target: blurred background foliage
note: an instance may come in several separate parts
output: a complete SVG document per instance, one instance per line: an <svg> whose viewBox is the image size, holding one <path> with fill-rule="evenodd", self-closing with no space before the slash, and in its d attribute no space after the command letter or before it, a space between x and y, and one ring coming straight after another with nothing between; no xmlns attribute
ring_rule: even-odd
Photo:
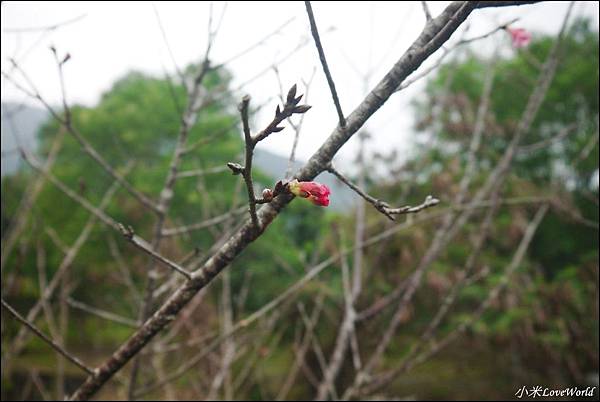
<svg viewBox="0 0 600 402"><path fill-rule="evenodd" d="M598 132L598 35L584 19L573 24L564 44L557 73L532 127L522 141L526 145L549 139L570 125L575 126L564 138L532 151L518 153L501 197L556 196L559 200L542 222L524 261L503 293L469 332L440 353L392 383L385 394L422 399L490 399L510 397L523 385L565 386L598 384L598 142L591 142ZM418 133L413 153L407 161L381 156L368 159L366 163L385 167L386 173L375 175L376 169L364 169L370 193L394 205L413 204L431 193L442 200L441 208L452 201L463 173L475 117L489 63L477 53L467 50L429 77L426 90L414 105ZM126 176L137 189L156 198L161 190L177 138L185 95L184 86L132 71L113 85L95 108L73 107L73 123L113 167L122 171L130 159L136 164ZM229 267L234 323L281 294L312 266L339 252L340 246L352 247L355 222L352 212L331 212L298 199ZM304 327L297 301L311 310L318 299L324 296L323 317L314 331L327 359L331 354L344 308L340 266L335 263L302 289L298 298L284 304L270 324L267 319L243 331L236 339L240 353L232 368L234 376L254 368L234 394L238 399L264 399L276 396L294 360L294 341ZM49 278L64 257L46 229L53 228L66 246L74 243L90 214L47 183L33 208L28 225L3 274L2 296L24 313L40 298L37 262L40 250L44 250ZM88 241L80 251L69 274L72 298L135 320L139 307L115 266L115 246L137 289L142 293L149 260L108 227L97 223ZM486 179L509 142L554 39L539 37L526 49L500 56L495 66L490 110L472 188L476 189ZM204 82L209 101L189 136L188 144L199 144L185 154L180 171L218 167L229 161L242 161L243 144L237 123L236 95L228 92L229 74L212 71ZM485 211L480 211L429 270L386 357L384 367L393 367L417 340L460 275ZM535 205L501 206L475 270L482 277L464 288L455 307L438 332L443 336L469 317L503 273L535 210ZM365 289L357 304L362 310L376 303L414 270L439 224L439 218L411 228L365 249ZM239 177L224 171L178 180L166 227L175 227L202 221L245 205L245 189ZM132 330L73 308L65 344L90 364L98 363L128 337ZM67 135L51 172L96 206L113 180ZM161 245L161 252L176 262L192 255L199 261L209 256L211 246L245 218L244 211L212 227L169 238ZM2 377L2 399L19 397L32 366L51 387L56 356L44 343L32 338L11 373ZM214 282L199 306L187 316L175 340L193 339L222 327L221 281ZM151 238L155 218L124 190L118 190L106 211L114 220L130 225L146 240ZM2 237L10 228L23 193L37 173L27 168L2 179ZM361 352L366 356L374 349L393 312L390 307L372 319L361 322L357 329ZM366 239L396 225L367 205ZM196 398L193 385L199 370L193 370L172 385L180 398ZM51 120L40 130L40 154L45 157L59 129ZM2 351L18 330L18 324L2 313ZM315 392L309 381L297 381L288 397L311 398ZM198 350L191 346L166 357L166 363L175 367ZM348 357L337 383L346 386L355 372ZM269 177L256 169L255 178L264 188L284 177ZM68 390L79 383L81 374L69 366ZM209 380L216 371L209 358L199 366ZM320 377L318 357L312 350L308 356L309 367ZM111 397L116 382L100 396ZM48 331L45 320L37 320L40 327ZM292 135L290 128L279 135Z"/></svg>

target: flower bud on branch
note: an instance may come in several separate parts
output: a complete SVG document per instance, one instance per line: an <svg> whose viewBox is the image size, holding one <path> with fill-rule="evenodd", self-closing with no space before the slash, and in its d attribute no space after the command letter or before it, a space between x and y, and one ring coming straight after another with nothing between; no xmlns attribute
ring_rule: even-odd
<svg viewBox="0 0 600 402"><path fill-rule="evenodd" d="M329 205L329 196L331 193L330 189L326 185L315 182L298 182L296 179L288 183L288 188L291 193L302 198L306 198L314 204L320 206L325 206L325 207Z"/></svg>

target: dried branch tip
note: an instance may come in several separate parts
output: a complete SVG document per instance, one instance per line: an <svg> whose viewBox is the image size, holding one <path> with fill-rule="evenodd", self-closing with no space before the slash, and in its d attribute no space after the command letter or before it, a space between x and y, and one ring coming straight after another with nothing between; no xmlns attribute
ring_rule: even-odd
<svg viewBox="0 0 600 402"><path fill-rule="evenodd" d="M118 227L119 231L123 234L123 236L130 240L132 239L135 233L133 228L129 225L126 228L123 224L119 223L118 222Z"/></svg>
<svg viewBox="0 0 600 402"><path fill-rule="evenodd" d="M244 174L244 170L245 170L244 166L241 165L237 163L229 162L228 161L227 166L228 168L232 170L232 175L235 175Z"/></svg>
<svg viewBox="0 0 600 402"><path fill-rule="evenodd" d="M276 105L275 116L271 123L262 131L253 138L254 145L255 144L263 140L271 134L282 131L285 128L278 125L294 114L302 114L307 112L312 107L309 105L298 105L303 96L303 95L296 97L297 87L295 83L288 92L285 103L282 110L280 105ZM242 111L244 107L244 99L240 105L240 111Z"/></svg>
<svg viewBox="0 0 600 402"><path fill-rule="evenodd" d="M424 206L428 207L437 205L440 201L440 200L430 195L428 195L425 200L424 205Z"/></svg>
<svg viewBox="0 0 600 402"><path fill-rule="evenodd" d="M292 103L294 100L297 89L297 85L295 83L290 89L288 92L287 97L287 102L285 103Z"/></svg>
<svg viewBox="0 0 600 402"><path fill-rule="evenodd" d="M244 95L242 99L242 100L238 106L238 110L241 111L248 105L251 99L250 95Z"/></svg>
<svg viewBox="0 0 600 402"><path fill-rule="evenodd" d="M284 192L289 192L288 185L289 183L286 179L285 181L279 180L275 185L273 191L273 197L275 197Z"/></svg>

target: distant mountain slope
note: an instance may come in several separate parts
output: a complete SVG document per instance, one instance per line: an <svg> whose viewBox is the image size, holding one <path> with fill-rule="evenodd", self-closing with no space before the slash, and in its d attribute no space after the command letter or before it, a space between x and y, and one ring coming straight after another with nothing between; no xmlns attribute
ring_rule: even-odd
<svg viewBox="0 0 600 402"><path fill-rule="evenodd" d="M14 173L19 167L21 163L12 129L6 116L12 113L14 125L19 133L19 137L25 147L35 151L38 142L36 135L39 128L49 116L44 109L11 103L2 103L2 176ZM345 211L351 209L356 198L352 191L327 172L318 176L315 180L329 186L332 192L330 199L330 208L337 211ZM288 158L259 148L255 152L254 166L273 178L275 181L284 177L287 168ZM305 161L296 161L294 168L296 169L303 165Z"/></svg>

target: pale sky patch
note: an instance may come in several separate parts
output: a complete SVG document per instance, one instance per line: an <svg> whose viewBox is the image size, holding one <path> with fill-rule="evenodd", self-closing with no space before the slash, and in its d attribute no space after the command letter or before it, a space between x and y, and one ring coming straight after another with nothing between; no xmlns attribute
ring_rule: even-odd
<svg viewBox="0 0 600 402"><path fill-rule="evenodd" d="M74 2L2 2L2 71L11 72L9 57L17 59L49 103L60 104L61 98L57 70L49 47L52 43L60 53L69 52L72 57L65 67L68 102L94 106L116 80L132 69L164 77L164 69L173 75L175 69L163 40L152 3L138 2L92 3ZM214 63L222 62L253 44L290 18L295 18L283 31L252 52L226 66L234 75L233 87L242 84L286 55L303 40L308 40L307 44L278 67L284 91L296 82L303 94L302 80L308 81L315 68L316 72L307 102L313 106L306 116L297 152L298 157L306 159L315 151L335 126L337 117L312 38L303 2L232 2L227 4L222 24L211 53ZM419 2L314 2L313 9L344 112L348 115L419 34L426 20ZM206 48L209 2L171 2L155 2L177 64L181 67L201 59ZM374 136L368 150L388 153L395 148L402 156L412 143L413 121L410 102L423 90L424 80L395 95L365 126ZM469 16L470 29L467 37L480 35L516 17L521 18L514 26L537 32L553 34L559 30L569 2L549 2L525 6L477 10ZM270 120L278 100L279 86L274 72L270 70L244 87L238 95L250 94L255 106L273 97L270 104L251 122L254 130L262 129ZM293 130L289 129L270 137L260 146L286 156L292 147ZM510 52L510 39L504 31L476 44L481 51L490 51L496 46L503 46ZM334 159L348 168L357 151L358 139L352 139ZM2 79L2 101L30 102L10 83ZM598 2L580 2L575 9L575 16L588 15L598 26ZM48 26L83 15L82 19L50 32L13 32L9 30ZM449 2L428 2L433 16L437 16ZM218 20L226 3L214 2L214 20ZM455 42L461 34L460 29L450 40ZM431 64L439 56L439 52L426 62ZM363 76L370 71L370 80L366 84Z"/></svg>

